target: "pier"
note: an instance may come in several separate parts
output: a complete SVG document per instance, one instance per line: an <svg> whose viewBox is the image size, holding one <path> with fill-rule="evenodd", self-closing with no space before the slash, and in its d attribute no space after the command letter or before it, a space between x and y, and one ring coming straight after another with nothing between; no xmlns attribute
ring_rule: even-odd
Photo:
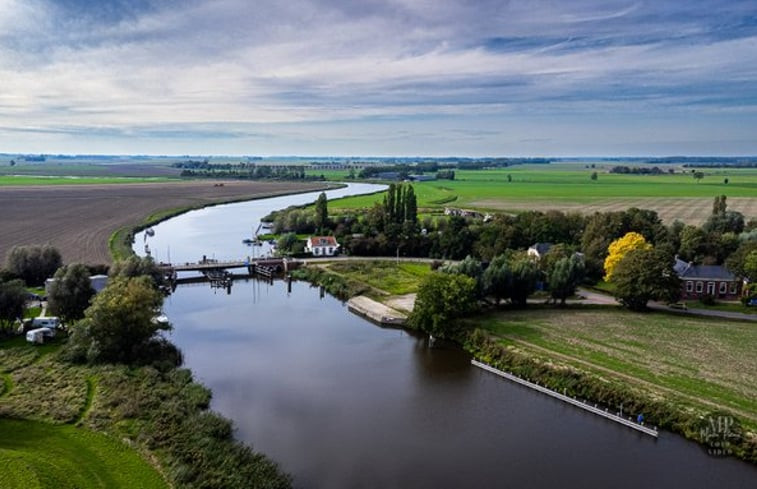
<svg viewBox="0 0 757 489"><path fill-rule="evenodd" d="M540 392L600 416L656 438L658 437L658 432L656 428L651 428L641 423L637 423L632 420L610 412L606 409L599 408L596 404L592 405L531 382L525 380L506 372L497 369L474 359L471 364L484 370L488 371L506 379Z"/></svg>

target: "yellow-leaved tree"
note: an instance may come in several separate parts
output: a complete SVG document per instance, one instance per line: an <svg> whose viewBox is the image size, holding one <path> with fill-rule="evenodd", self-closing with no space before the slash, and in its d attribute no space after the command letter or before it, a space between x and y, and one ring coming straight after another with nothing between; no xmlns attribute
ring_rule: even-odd
<svg viewBox="0 0 757 489"><path fill-rule="evenodd" d="M608 255L604 263L604 267L605 275L604 280L608 282L612 280L612 275L617 265L628 252L635 249L651 249L652 247L641 234L634 232L629 232L622 237L615 240L608 246Z"/></svg>

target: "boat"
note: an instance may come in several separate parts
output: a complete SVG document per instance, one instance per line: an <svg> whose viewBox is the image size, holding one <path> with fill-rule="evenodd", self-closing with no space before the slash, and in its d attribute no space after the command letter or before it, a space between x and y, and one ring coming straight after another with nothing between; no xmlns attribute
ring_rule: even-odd
<svg viewBox="0 0 757 489"><path fill-rule="evenodd" d="M151 237L155 235L155 233L154 229L150 227L145 230L145 233L146 235Z"/></svg>
<svg viewBox="0 0 757 489"><path fill-rule="evenodd" d="M252 245L255 241L255 240L250 238L246 238L242 240L242 243L248 245Z"/></svg>

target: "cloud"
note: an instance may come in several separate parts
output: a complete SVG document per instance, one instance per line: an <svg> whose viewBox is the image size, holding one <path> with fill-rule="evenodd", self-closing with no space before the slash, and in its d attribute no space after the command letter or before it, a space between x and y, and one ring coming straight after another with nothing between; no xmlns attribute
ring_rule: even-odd
<svg viewBox="0 0 757 489"><path fill-rule="evenodd" d="M620 0L503 2L499 1L403 0L352 2L332 0L293 0L289 2L228 0L203 1L49 0L0 0L0 126L27 128L85 141L94 134L115 138L183 140L182 130L203 140L248 140L248 126L267 126L270 137L285 145L292 124L309 134L322 134L317 125L335 127L344 122L372 127L372 121L391 121L399 130L413 126L419 118L460 142L467 137L462 129L480 132L486 127L468 128L476 123L509 127L526 115L548 115L580 121L588 114L619 118L687 116L757 116L757 8L752 1L633 2ZM525 136L520 141L542 140L544 135Z"/></svg>

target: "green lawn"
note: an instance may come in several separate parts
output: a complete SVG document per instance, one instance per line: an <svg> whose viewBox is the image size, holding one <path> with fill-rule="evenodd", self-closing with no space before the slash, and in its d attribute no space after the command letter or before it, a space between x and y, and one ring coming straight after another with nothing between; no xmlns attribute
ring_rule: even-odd
<svg viewBox="0 0 757 489"><path fill-rule="evenodd" d="M375 288L393 295L402 295L417 292L421 280L431 272L430 265L426 263L397 262L387 262L368 261L364 262L346 262L329 264L329 270L353 280L367 284Z"/></svg>
<svg viewBox="0 0 757 489"><path fill-rule="evenodd" d="M757 307L748 307L739 302L717 302L711 305L704 304L700 301L696 300L686 301L686 304L689 309L701 309L722 311L729 312L734 312L746 314L757 314Z"/></svg>
<svg viewBox="0 0 757 489"><path fill-rule="evenodd" d="M160 474L133 450L117 440L98 433L68 425L54 425L32 421L0 419L0 487L7 489L60 488L167 488Z"/></svg>
<svg viewBox="0 0 757 489"><path fill-rule="evenodd" d="M557 359L584 368L607 369L619 375L625 375L630 382L640 380L677 392L693 400L701 399L738 412L757 425L757 354L757 327L752 323L654 313L641 314L613 308L578 309L569 310L537 309L491 313L473 323L499 337L504 344L514 345L539 355L555 354Z"/></svg>

